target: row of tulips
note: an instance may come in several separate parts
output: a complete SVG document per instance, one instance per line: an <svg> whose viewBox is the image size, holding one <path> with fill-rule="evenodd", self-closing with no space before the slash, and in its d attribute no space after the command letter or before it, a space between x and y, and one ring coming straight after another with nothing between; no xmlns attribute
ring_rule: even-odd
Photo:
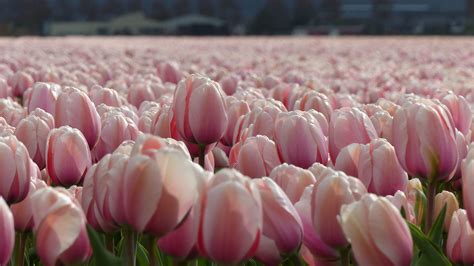
<svg viewBox="0 0 474 266"><path fill-rule="evenodd" d="M251 48L240 48L256 58L228 51L227 57L235 60L235 66L226 62L223 54L234 46L226 40L215 40L216 51L198 45L204 40L182 39L176 47L162 39L166 57L175 56L176 62L152 57L153 48L145 46L132 48L103 39L110 49L95 48L98 40L71 38L83 47L61 40L27 40L36 45L38 50L31 50L20 40L18 46L7 44L10 54L0 58L0 234L0 265L70 265L74 264L107 265L219 264L276 265L445 265L474 263L473 248L474 198L470 191L474 185L474 155L471 101L474 95L460 85L469 73L460 74L458 67L469 67L461 52L448 53L460 61L454 63L441 54L409 56L420 52L401 45L392 54L386 51L355 66L339 60L360 56L357 52L335 40L324 40L318 47L329 55L313 62L286 44L310 48L310 40L277 39L284 43L274 48L290 58L260 49L272 47L271 42L255 39L246 40ZM383 76L372 64L389 61L380 68L391 70L400 62L430 64L432 69L410 67ZM171 53L188 46L204 52L198 58L190 51ZM371 40L351 40L359 48L370 46ZM437 88L440 82L451 82L454 91ZM446 74L434 66L442 66L453 70ZM333 70L319 70L323 63L330 65ZM336 44L335 53L323 44ZM244 45L244 40L230 39ZM369 83L363 75L372 76ZM466 44L454 42L454 47Z"/></svg>

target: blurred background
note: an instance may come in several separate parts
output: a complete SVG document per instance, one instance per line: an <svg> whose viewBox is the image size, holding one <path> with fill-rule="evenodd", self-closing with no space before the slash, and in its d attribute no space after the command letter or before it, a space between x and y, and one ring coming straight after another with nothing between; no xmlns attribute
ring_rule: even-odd
<svg viewBox="0 0 474 266"><path fill-rule="evenodd" d="M261 35L287 34L296 35L343 35L356 34L393 35L397 34L418 35L461 35L474 33L474 0L0 0L0 35L50 35L54 36L71 35Z"/></svg>

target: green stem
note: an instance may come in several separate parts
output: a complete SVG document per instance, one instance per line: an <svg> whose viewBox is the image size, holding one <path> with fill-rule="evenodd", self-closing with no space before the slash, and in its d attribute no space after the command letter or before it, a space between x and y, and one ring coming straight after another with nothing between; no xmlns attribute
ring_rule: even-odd
<svg viewBox="0 0 474 266"><path fill-rule="evenodd" d="M339 250L340 256L340 265L343 266L349 266L350 264L350 247L346 247L348 248L342 248Z"/></svg>
<svg viewBox="0 0 474 266"><path fill-rule="evenodd" d="M149 258L149 265L152 266L156 266L158 265L157 260L157 255L155 251L156 249L157 241L155 237L150 235L148 236L146 236L146 248L148 252Z"/></svg>
<svg viewBox="0 0 474 266"><path fill-rule="evenodd" d="M114 237L113 235L105 234L105 244L108 251L115 255L115 248Z"/></svg>
<svg viewBox="0 0 474 266"><path fill-rule="evenodd" d="M205 169L205 150L206 146L203 144L198 144L199 154L199 163L203 169L204 167Z"/></svg>
<svg viewBox="0 0 474 266"><path fill-rule="evenodd" d="M124 239L124 248L125 248L122 253L122 256L128 264L125 265L134 266L136 265L136 251L137 233L132 229L128 227L122 229L122 231Z"/></svg>
<svg viewBox="0 0 474 266"><path fill-rule="evenodd" d="M300 256L299 257L299 253L295 252L289 256L288 257L284 264L285 265L300 266L301 266L305 265Z"/></svg>
<svg viewBox="0 0 474 266"><path fill-rule="evenodd" d="M22 266L26 264L24 262L25 258L25 249L27 238L27 234L23 232L17 232L15 235L14 262L16 266Z"/></svg>
<svg viewBox="0 0 474 266"><path fill-rule="evenodd" d="M425 220L425 233L429 232L432 226L433 221L434 205L434 200L436 195L437 189L437 182L433 180L428 182L427 193L427 210Z"/></svg>

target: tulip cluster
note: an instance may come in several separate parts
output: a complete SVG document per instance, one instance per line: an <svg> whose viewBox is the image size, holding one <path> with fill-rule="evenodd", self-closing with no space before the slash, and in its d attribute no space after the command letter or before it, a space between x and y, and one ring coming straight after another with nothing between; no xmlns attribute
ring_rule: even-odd
<svg viewBox="0 0 474 266"><path fill-rule="evenodd" d="M192 38L74 38L54 39L29 38L1 40L0 68L0 265L161 265L169 262L175 265L356 265L445 265L474 263L474 146L473 46L471 39L371 39L247 38L198 39Z"/></svg>

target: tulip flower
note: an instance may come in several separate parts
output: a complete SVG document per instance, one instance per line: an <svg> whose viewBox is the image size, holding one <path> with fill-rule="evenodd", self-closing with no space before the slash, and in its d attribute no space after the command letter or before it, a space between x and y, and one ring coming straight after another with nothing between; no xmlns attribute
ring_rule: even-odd
<svg viewBox="0 0 474 266"><path fill-rule="evenodd" d="M291 202L280 187L270 178L265 177L261 179L253 179L261 195L263 212L263 235L262 239L265 239L271 243L266 244L264 240L260 242L260 246L269 246L267 245L275 246L278 254L290 254L299 248L303 240L303 227L302 222L296 210ZM267 261L268 256L259 248L256 254L256 257L263 262Z"/></svg>
<svg viewBox="0 0 474 266"><path fill-rule="evenodd" d="M32 203L32 199L31 195L38 190L47 187L45 182L38 178L32 178L30 182L30 187L28 196L23 200L15 204L12 204L10 208L12 213L14 217L15 230L22 232L30 232L33 228L33 214Z"/></svg>
<svg viewBox="0 0 474 266"><path fill-rule="evenodd" d="M280 157L281 157L282 161L304 168L310 167L315 162L326 164L328 160L328 147L327 138L324 133L324 123L327 123L323 117L323 123L315 117L320 114L316 112L306 112L294 111L292 112L279 114L275 122L275 139Z"/></svg>
<svg viewBox="0 0 474 266"><path fill-rule="evenodd" d="M55 104L54 115L56 127L69 126L79 129L82 133L87 141L89 148L92 148L96 143L100 135L101 123L99 115L93 103L86 94L78 89L70 87L66 87L60 93Z"/></svg>
<svg viewBox="0 0 474 266"><path fill-rule="evenodd" d="M356 260L359 265L410 265L413 253L413 244L409 229L406 223L395 206L390 203L387 199L370 194L366 194L358 201L342 207L339 221L346 237L351 244L352 251Z"/></svg>
<svg viewBox="0 0 474 266"><path fill-rule="evenodd" d="M1 238L0 247L0 265L5 265L9 262L14 248L15 238L14 218L7 204L4 199L0 195L0 240Z"/></svg>
<svg viewBox="0 0 474 266"><path fill-rule="evenodd" d="M40 169L44 169L46 162L46 144L49 133L54 127L54 119L52 115L48 113L41 109L37 109L32 112L26 118L21 120L15 130L15 136L27 147L29 155L33 161L37 164Z"/></svg>
<svg viewBox="0 0 474 266"><path fill-rule="evenodd" d="M60 262L67 264L85 262L92 254L92 250L90 245L86 227L86 218L79 204L69 192L62 188L54 188L48 187L36 191L32 196L32 208L36 211L32 214L35 227L36 243L36 249L39 257L44 264L53 266Z"/></svg>
<svg viewBox="0 0 474 266"><path fill-rule="evenodd" d="M444 222L444 227L445 231L448 231L450 226L451 220L451 218L454 212L459 209L459 204L456 197L452 192L444 190L435 196L434 211L433 215L434 213L433 219L436 219L439 215L443 207L446 206L446 212Z"/></svg>
<svg viewBox="0 0 474 266"><path fill-rule="evenodd" d="M26 117L26 110L19 104L10 98L5 98L7 99L0 99L0 117L3 117L10 126L16 127L21 120L25 117Z"/></svg>
<svg viewBox="0 0 474 266"><path fill-rule="evenodd" d="M269 176L272 179L278 184L288 197L293 204L299 201L306 187L315 183L316 180L313 174L308 170L284 163L274 168L271 172Z"/></svg>
<svg viewBox="0 0 474 266"><path fill-rule="evenodd" d="M208 145L219 141L226 129L228 120L226 112L226 104L224 98L224 94L221 89L219 84L205 77L197 75L191 75L178 83L174 96L173 105L173 112L176 119L177 129L180 135L183 139L192 143Z"/></svg>
<svg viewBox="0 0 474 266"><path fill-rule="evenodd" d="M86 139L79 130L68 126L65 126L51 130L47 141L46 150L46 168L48 173L54 184L68 186L81 183L86 171L91 165L92 161L90 151Z"/></svg>
<svg viewBox="0 0 474 266"><path fill-rule="evenodd" d="M9 204L17 203L23 200L28 194L30 186L30 182L33 170L27 149L15 136L11 135L9 136L0 137L0 167L2 170L0 173L0 196Z"/></svg>
<svg viewBox="0 0 474 266"><path fill-rule="evenodd" d="M470 189L474 186L474 146L471 145L465 160L462 163L461 171L462 173L462 191L465 193L462 193L463 199L463 206L467 213L470 222L474 225L474 193L469 193Z"/></svg>
<svg viewBox="0 0 474 266"><path fill-rule="evenodd" d="M26 72L24 71L19 71L13 75L9 83L10 83L11 86L13 90L13 94L14 96L21 97L26 90L32 86L33 86L34 82L34 81L33 77Z"/></svg>
<svg viewBox="0 0 474 266"><path fill-rule="evenodd" d="M109 106L119 107L125 103L126 103L126 99L122 96L116 91L109 88L98 86L100 85L95 85L90 89L89 94L90 100L97 106L101 104L105 104Z"/></svg>
<svg viewBox="0 0 474 266"><path fill-rule="evenodd" d="M462 134L466 135L471 127L472 119L472 112L469 104L467 100L463 96L457 95L451 91L437 96L439 100L440 98L441 103L445 105L449 111L452 117L455 126Z"/></svg>
<svg viewBox="0 0 474 266"><path fill-rule="evenodd" d="M225 169L215 174L211 179L201 203L201 214L198 238L198 247L201 254L218 263L229 264L236 264L251 258L257 250L261 236L263 223L261 198L255 184L235 170Z"/></svg>
<svg viewBox="0 0 474 266"><path fill-rule="evenodd" d="M37 82L32 88L32 90L26 105L29 114L35 110L35 109L40 108L54 116L55 109L55 105L56 101L61 89L59 85L50 83Z"/></svg>
<svg viewBox="0 0 474 266"><path fill-rule="evenodd" d="M342 248L346 247L348 243L340 226L337 221L337 216L339 213L342 205L351 203L360 199L367 191L362 182L358 179L353 177L347 176L341 172L335 172L334 174L319 180L315 184L312 192L311 201L311 213L314 229L316 233L321 239L326 244L333 248Z"/></svg>
<svg viewBox="0 0 474 266"><path fill-rule="evenodd" d="M234 142L233 140L234 134L234 130L238 121L240 117L250 112L250 107L246 101L236 99L235 97L230 96L226 98L227 108L228 124L225 132L221 140L222 143L227 146L233 146Z"/></svg>
<svg viewBox="0 0 474 266"><path fill-rule="evenodd" d="M474 231L468 219L466 211L462 209L458 209L453 213L452 218L450 224L446 245L446 252L448 256L453 262L463 264L474 264L474 255L472 252L474 240Z"/></svg>
<svg viewBox="0 0 474 266"><path fill-rule="evenodd" d="M377 138L377 133L369 117L363 112L357 108L349 108L345 107L337 110L332 113L329 125L329 150L332 161L335 161L341 149L353 143L359 143L364 144L368 143L373 139Z"/></svg>
<svg viewBox="0 0 474 266"><path fill-rule="evenodd" d="M238 170L243 174L253 178L257 178L269 175L273 168L281 164L276 148L275 143L265 136L258 135L258 136L245 139L233 146L230 152L229 161L230 166Z"/></svg>

